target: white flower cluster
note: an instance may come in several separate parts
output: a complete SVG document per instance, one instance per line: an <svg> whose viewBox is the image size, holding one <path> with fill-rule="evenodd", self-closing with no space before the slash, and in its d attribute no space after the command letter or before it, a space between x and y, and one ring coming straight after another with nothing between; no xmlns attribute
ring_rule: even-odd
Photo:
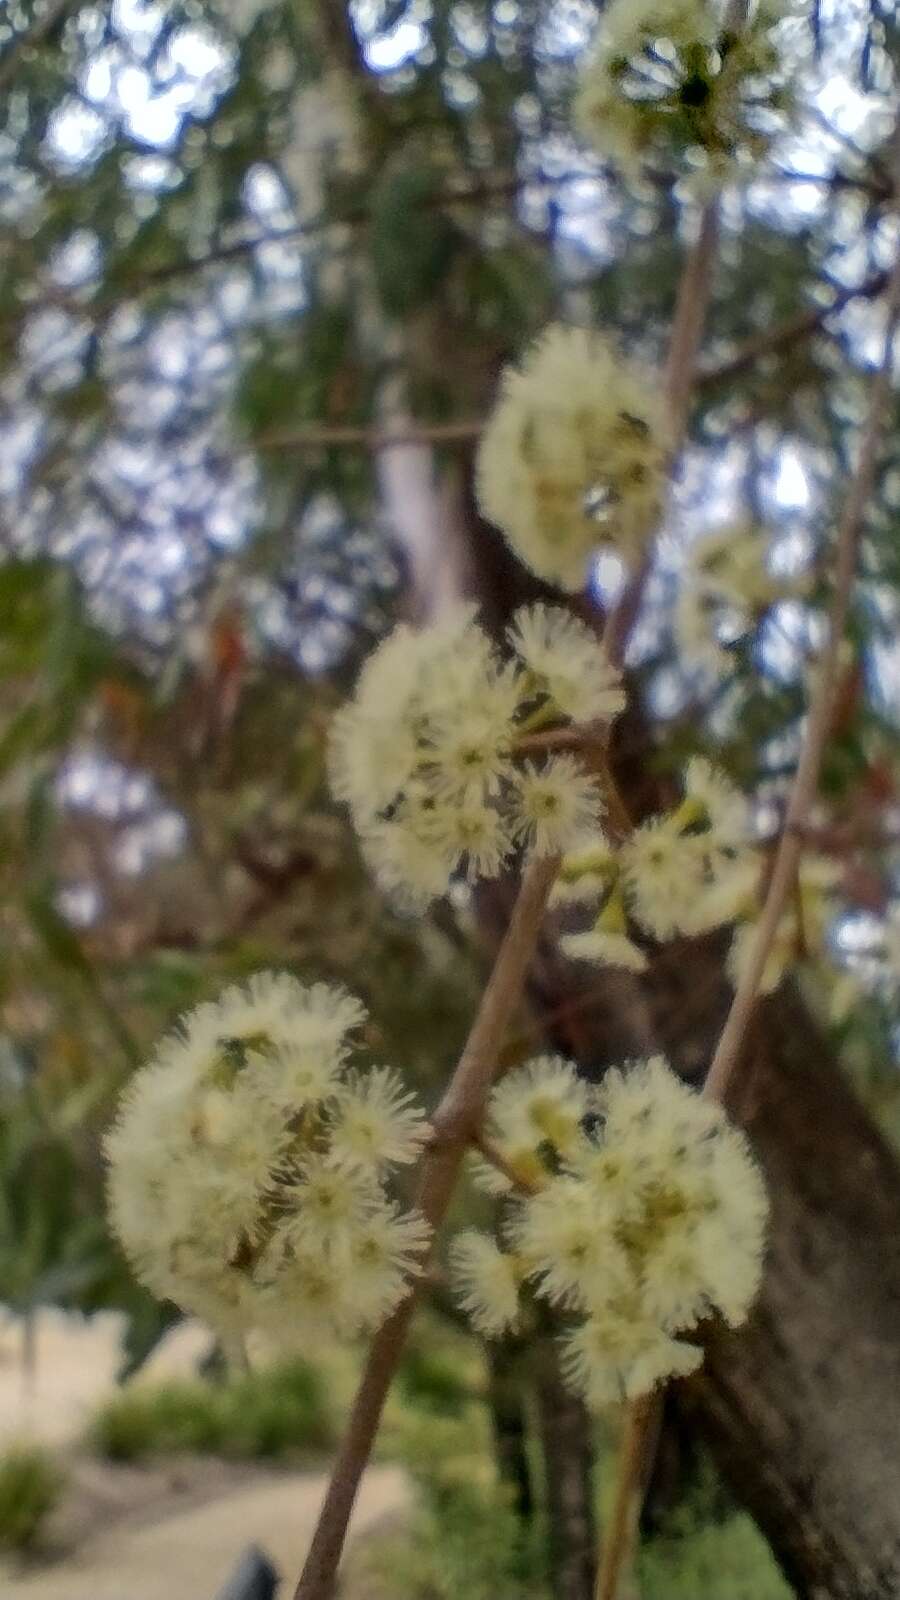
<svg viewBox="0 0 900 1600"><path fill-rule="evenodd" d="M647 965L645 954L629 935L629 919L645 934L663 941L680 934L695 935L755 912L760 861L753 844L749 806L739 791L704 758L694 757L686 765L684 798L676 810L643 823L616 849L597 839L564 858L554 898L557 904L600 905L590 929L562 936L562 949L574 959L642 971Z"/></svg>
<svg viewBox="0 0 900 1600"><path fill-rule="evenodd" d="M617 849L598 835L564 857L552 903L593 908L594 920L588 930L562 935L560 946L572 959L639 972L647 969L646 955L630 934L630 924L657 941L696 936L731 923L737 924L728 959L728 974L736 985L751 956L763 889L764 857L754 837L750 805L738 789L704 757L693 757L686 765L683 800L674 810L641 823ZM801 861L795 897L781 921L761 979L761 992L768 993L777 987L788 968L806 956L827 957L827 938L840 871L829 859L807 855Z"/></svg>
<svg viewBox="0 0 900 1600"><path fill-rule="evenodd" d="M416 1159L429 1127L397 1074L387 1068L347 1072L348 1039L366 1018L362 1004L342 989L321 983L306 987L287 974L262 973L188 1013L129 1084L107 1142L111 1222L137 1275L153 1293L208 1321L229 1341L258 1325L297 1339L312 1330L351 1335L379 1327L403 1296L429 1242L425 1220L392 1201L385 1186L391 1168Z"/></svg>
<svg viewBox="0 0 900 1600"><path fill-rule="evenodd" d="M689 547L675 613L675 636L679 649L689 661L703 665L718 676L728 672L734 645L754 634L772 606L780 600L807 595L810 581L806 575L794 577L775 576L768 565L769 541L764 531L746 524L715 530L694 541Z"/></svg>
<svg viewBox="0 0 900 1600"><path fill-rule="evenodd" d="M418 630L400 624L365 663L352 701L334 718L328 764L333 792L349 806L366 855L381 883L421 905L444 893L454 875L464 870L471 879L496 876L516 847L547 855L566 849L597 822L602 802L596 782L569 753L526 760L521 740L535 727L609 720L625 706L620 681L592 630L562 609L536 605L518 612L509 634L516 662L501 661L470 606L459 606L435 625Z"/></svg>
<svg viewBox="0 0 900 1600"><path fill-rule="evenodd" d="M770 146L774 134L784 128L794 102L784 65L783 43L774 31L785 15L782 8L757 4L738 34L724 28L723 5L710 0L611 0L602 15L596 49L582 72L573 107L574 123L582 138L629 175L636 175L649 159L718 184L744 171L751 172Z"/></svg>
<svg viewBox="0 0 900 1600"><path fill-rule="evenodd" d="M647 1393L661 1380L693 1371L703 1358L701 1349L679 1337L716 1311L733 1327L745 1319L760 1282L767 1204L762 1178L744 1136L729 1124L721 1107L682 1084L659 1056L623 1072L611 1071L593 1091L569 1064L550 1057L508 1075L492 1096L489 1120L491 1142L534 1192L522 1196L497 1172L491 1189L506 1189L510 1208L504 1231L505 1249L474 1229L459 1235L450 1257L461 1302L478 1330L494 1338L519 1322L524 1285L567 1315L563 1364L568 1380L594 1406Z"/></svg>
<svg viewBox="0 0 900 1600"><path fill-rule="evenodd" d="M613 547L630 565L638 562L661 510L671 436L660 382L621 356L611 342L597 331L554 325L547 328L519 367L505 370L500 394L479 445L476 488L484 515L502 530L519 559L540 577L566 590L576 591L585 585L590 557L601 546Z"/></svg>

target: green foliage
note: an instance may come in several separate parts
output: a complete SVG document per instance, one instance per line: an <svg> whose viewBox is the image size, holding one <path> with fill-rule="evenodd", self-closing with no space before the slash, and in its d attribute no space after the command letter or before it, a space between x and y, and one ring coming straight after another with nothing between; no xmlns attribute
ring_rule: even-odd
<svg viewBox="0 0 900 1600"><path fill-rule="evenodd" d="M64 1484L64 1475L52 1457L44 1450L35 1446L18 1445L10 1448L0 1458L0 1550L24 1551L38 1543L47 1517L59 1500Z"/></svg>
<svg viewBox="0 0 900 1600"><path fill-rule="evenodd" d="M790 1600L793 1591L779 1572L767 1546L750 1518L743 1514L734 1514L720 1524L688 1525L682 1534L653 1539L643 1546L639 1560L640 1592L643 1600L696 1600L702 1596L715 1596L715 1600Z"/></svg>
<svg viewBox="0 0 900 1600"><path fill-rule="evenodd" d="M455 1416L472 1396L472 1382L465 1365L445 1346L434 1347L419 1342L408 1349L400 1369L397 1387L410 1407L440 1415Z"/></svg>
<svg viewBox="0 0 900 1600"><path fill-rule="evenodd" d="M461 243L458 231L442 210L438 199L446 185L445 175L425 158L413 163L406 158L385 168L373 188L371 205L370 246L374 275L379 297L386 311L397 316L412 312L435 296Z"/></svg>
<svg viewBox="0 0 900 1600"><path fill-rule="evenodd" d="M551 1593L542 1577L543 1555L500 1492L460 1483L435 1495L425 1489L420 1507L409 1529L374 1540L362 1548L351 1568L364 1592L383 1600L454 1600L464 1594L468 1600L543 1600ZM350 1591L357 1587L351 1575Z"/></svg>
<svg viewBox="0 0 900 1600"><path fill-rule="evenodd" d="M104 1225L90 1197L82 1192L79 1168L71 1138L73 1120L77 1122L78 1106L58 1106L55 1124L44 1115L32 1095L7 1094L0 1099L0 1299L27 1320L41 1304L74 1304L98 1281L106 1265L108 1250Z"/></svg>
<svg viewBox="0 0 900 1600"><path fill-rule="evenodd" d="M737 1507L707 1452L700 1450L683 1483L681 1497L665 1517L658 1533L642 1541L638 1558L638 1576L642 1600L697 1600L698 1596L715 1595L715 1600L788 1600L793 1592L779 1573L769 1549L750 1518Z"/></svg>
<svg viewBox="0 0 900 1600"><path fill-rule="evenodd" d="M349 1593L372 1595L378 1600L456 1600L461 1593L482 1600L542 1600L551 1593L545 1533L540 1514L529 1527L520 1522L495 1478L490 1457L487 1411L484 1405L460 1402L452 1414L407 1413L398 1432L398 1451L417 1488L417 1507L408 1526L364 1542L351 1563ZM706 1457L685 1498L666 1520L665 1531L643 1543L639 1558L639 1592L644 1600L790 1600L791 1591L779 1573L766 1544L749 1517L735 1510ZM608 1482L615 1473L615 1461L600 1448L598 1477Z"/></svg>
<svg viewBox="0 0 900 1600"><path fill-rule="evenodd" d="M195 1379L132 1387L104 1405L92 1422L88 1438L94 1450L112 1460L131 1461L162 1454L189 1452L221 1455L237 1459L282 1459L298 1452L325 1450L333 1439L332 1421L320 1375L305 1362L295 1360L232 1379L220 1386Z"/></svg>

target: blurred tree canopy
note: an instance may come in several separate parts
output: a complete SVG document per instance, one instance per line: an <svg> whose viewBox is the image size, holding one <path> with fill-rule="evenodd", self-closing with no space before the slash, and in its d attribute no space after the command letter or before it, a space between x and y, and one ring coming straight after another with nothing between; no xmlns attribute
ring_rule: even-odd
<svg viewBox="0 0 900 1600"><path fill-rule="evenodd" d="M694 187L663 170L626 185L574 141L567 116L574 74L597 21L589 0L117 0L11 0L0 19L0 856L4 926L0 948L0 1301L123 1305L133 1312L137 1355L162 1324L103 1243L97 1134L124 1077L178 1010L253 967L278 964L347 979L372 1007L371 1046L436 1084L464 1033L479 973L477 926L468 902L419 924L382 902L363 876L346 824L328 798L322 763L328 719L366 651L398 614L427 609L448 560L475 590L497 551L482 525L475 559L438 527L440 506L470 507L471 453L501 368L551 317L596 321L648 360L661 360L699 203ZM881 0L818 0L796 36L803 106L795 127L753 182L725 193L714 300L683 467L628 658L652 731L649 765L664 776L695 750L711 751L759 798L764 831L775 835L828 594L828 550L882 318L880 298L895 237L886 154L900 55L895 8ZM894 421L868 522L837 723L827 759L827 849L841 864L848 911L835 935L837 963L863 985L828 1027L884 1125L895 1122L899 974L883 956L884 917L898 893L900 430ZM773 570L805 583L749 630L722 633L725 668L686 657L673 621L693 539L735 516L768 528ZM829 1020L834 980L807 973L806 998ZM608 558L598 564L595 604L614 600L622 575ZM44 1176L21 1206L23 1164Z"/></svg>

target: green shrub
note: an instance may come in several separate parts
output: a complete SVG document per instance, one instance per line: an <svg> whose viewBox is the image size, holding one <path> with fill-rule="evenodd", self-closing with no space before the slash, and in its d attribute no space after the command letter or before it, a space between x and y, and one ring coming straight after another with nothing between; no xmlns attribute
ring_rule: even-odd
<svg viewBox="0 0 900 1600"><path fill-rule="evenodd" d="M423 1490L421 1502L408 1528L363 1541L352 1559L348 1593L361 1592L375 1600L435 1600L497 1600L548 1600L549 1592L542 1580L544 1563L541 1539L524 1528L499 1490L444 1482L436 1494Z"/></svg>
<svg viewBox="0 0 900 1600"><path fill-rule="evenodd" d="M250 1373L220 1390L220 1447L223 1453L241 1458L281 1457L299 1449L315 1450L326 1449L334 1442L334 1428L321 1377L313 1367L301 1361L294 1361L255 1373Z"/></svg>
<svg viewBox="0 0 900 1600"><path fill-rule="evenodd" d="M461 1362L447 1349L432 1349L421 1345L410 1347L400 1368L398 1388L406 1401L412 1406L441 1415L455 1415L472 1396L472 1384Z"/></svg>
<svg viewBox="0 0 900 1600"><path fill-rule="evenodd" d="M64 1483L63 1474L53 1458L44 1450L37 1447L21 1445L12 1447L0 1458L0 1549L22 1551L37 1543L46 1518L58 1502Z"/></svg>
<svg viewBox="0 0 900 1600"><path fill-rule="evenodd" d="M314 1369L302 1361L292 1361L233 1379L221 1385L195 1380L131 1388L106 1404L95 1417L89 1436L92 1447L107 1458L132 1461L145 1456L178 1452L222 1454L239 1459L280 1458L295 1451L326 1448L333 1439L333 1430L321 1379Z"/></svg>
<svg viewBox="0 0 900 1600"><path fill-rule="evenodd" d="M717 1600L788 1600L793 1592L779 1572L764 1539L749 1516L742 1513L725 1486L706 1450L697 1451L686 1493L667 1518L659 1534L643 1541L639 1559L640 1589L643 1600L696 1600L697 1596L714 1594Z"/></svg>
<svg viewBox="0 0 900 1600"><path fill-rule="evenodd" d="M748 1515L736 1513L720 1523L695 1527L681 1536L665 1536L646 1541L639 1560L640 1592L644 1600L698 1600L699 1596L714 1595L716 1600L790 1600L793 1591L780 1574L761 1535Z"/></svg>
<svg viewBox="0 0 900 1600"><path fill-rule="evenodd" d="M199 1382L171 1381L157 1386L127 1390L104 1405L94 1420L90 1434L94 1448L111 1459L122 1461L134 1460L150 1454L188 1451L211 1452L218 1450L221 1434L218 1397L212 1387Z"/></svg>

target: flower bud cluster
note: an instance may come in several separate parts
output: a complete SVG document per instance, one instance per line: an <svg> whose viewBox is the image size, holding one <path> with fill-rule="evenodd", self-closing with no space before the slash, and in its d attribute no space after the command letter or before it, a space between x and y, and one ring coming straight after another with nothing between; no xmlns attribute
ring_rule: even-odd
<svg viewBox="0 0 900 1600"><path fill-rule="evenodd" d="M721 1107L684 1085L658 1056L624 1071L611 1070L596 1089L584 1083L568 1063L549 1057L507 1075L491 1099L486 1135L508 1169L522 1175L522 1193L495 1168L488 1186L508 1196L502 1246L474 1229L457 1236L450 1257L461 1302L479 1331L495 1337L521 1323L529 1293L557 1307L566 1319L562 1368L572 1385L595 1407L648 1392L663 1379L695 1370L703 1351L682 1337L715 1313L735 1327L745 1320L760 1282L767 1204L762 1178L744 1136L729 1123Z"/></svg>
<svg viewBox="0 0 900 1600"><path fill-rule="evenodd" d="M128 1085L106 1144L111 1222L138 1277L153 1293L210 1322L228 1342L259 1326L294 1340L311 1331L349 1335L378 1328L403 1296L429 1242L426 1221L414 1211L403 1211L387 1191L392 1168L415 1160L427 1136L429 1125L392 1069L348 1070L349 1040L366 1018L362 1004L341 988L323 984L304 986L287 974L260 973L187 1014Z"/></svg>

